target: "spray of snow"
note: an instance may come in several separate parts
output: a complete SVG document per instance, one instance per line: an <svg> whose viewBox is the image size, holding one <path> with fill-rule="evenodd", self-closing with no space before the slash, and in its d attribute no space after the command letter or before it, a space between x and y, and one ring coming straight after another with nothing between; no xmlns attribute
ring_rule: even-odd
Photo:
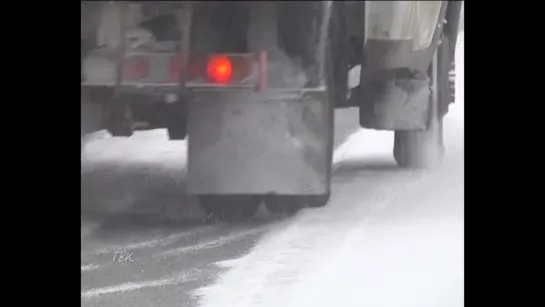
<svg viewBox="0 0 545 307"><path fill-rule="evenodd" d="M95 264L89 264L85 265L83 265L81 266L81 270L82 274L84 272L93 270L99 268L99 266Z"/></svg>

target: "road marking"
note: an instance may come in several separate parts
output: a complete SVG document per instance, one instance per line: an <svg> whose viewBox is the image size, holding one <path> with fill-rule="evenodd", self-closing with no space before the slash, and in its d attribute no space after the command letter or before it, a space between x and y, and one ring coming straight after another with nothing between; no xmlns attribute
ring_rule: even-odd
<svg viewBox="0 0 545 307"><path fill-rule="evenodd" d="M244 256L243 256L239 258L225 260L216 262L214 264L218 267L222 269L228 269L233 268L240 264L244 258Z"/></svg>
<svg viewBox="0 0 545 307"><path fill-rule="evenodd" d="M84 272L92 270L97 269L99 266L95 264L88 264L86 265L82 265L81 268L81 272Z"/></svg>
<svg viewBox="0 0 545 307"><path fill-rule="evenodd" d="M113 286L104 287L91 289L86 291L81 291L81 297L85 299L89 299L95 297L103 295L120 293L138 290L145 288L150 288L168 285L173 285L186 282L188 281L192 281L197 279L198 272L195 271L191 272L181 272L178 276L169 278L164 278L156 280L145 281L141 282L129 282Z"/></svg>
<svg viewBox="0 0 545 307"><path fill-rule="evenodd" d="M215 229L219 227L217 224L212 226L206 226L201 228L194 231L185 232L172 234L166 237L162 238L159 236L147 241L125 244L127 245L119 245L109 246L101 248L88 252L82 252L83 255L90 255L107 254L112 253L119 250L130 250L141 249L166 246L172 244L176 242L182 238L192 235L210 231Z"/></svg>
<svg viewBox="0 0 545 307"><path fill-rule="evenodd" d="M173 256L190 252L193 252L205 249L209 249L227 244L241 238L261 232L265 231L271 228L275 224L263 226L248 230L234 233L229 235L220 237L216 239L192 245L169 250L153 255L154 258L158 257L162 257Z"/></svg>

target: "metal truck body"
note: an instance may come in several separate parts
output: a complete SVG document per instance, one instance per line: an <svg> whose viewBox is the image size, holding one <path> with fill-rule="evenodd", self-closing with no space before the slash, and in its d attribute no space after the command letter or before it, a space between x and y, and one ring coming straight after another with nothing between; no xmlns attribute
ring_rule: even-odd
<svg viewBox="0 0 545 307"><path fill-rule="evenodd" d="M167 128L172 139L188 138L188 193L210 198L216 196L251 197L254 202L261 198L294 199L288 207L301 207L301 197L308 206L324 206L329 196L333 142L333 113L336 108L355 106L360 108L361 127L396 131L397 161L402 165L413 164L419 154L412 147L424 148L431 131L439 149L440 121L448 107L449 82L444 76L451 68L461 3L453 1L394 1L220 2L166 2L82 2L82 92L88 101L101 104L105 111L104 127L114 135L130 136L137 129ZM361 64L360 85L349 93L348 70ZM217 201L208 208L211 213L219 211Z"/></svg>

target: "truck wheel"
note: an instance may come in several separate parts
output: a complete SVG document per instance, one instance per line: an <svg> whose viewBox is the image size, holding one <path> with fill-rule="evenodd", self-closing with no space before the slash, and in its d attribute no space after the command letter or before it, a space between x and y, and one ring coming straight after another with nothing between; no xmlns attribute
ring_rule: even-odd
<svg viewBox="0 0 545 307"><path fill-rule="evenodd" d="M394 157L399 166L403 167L418 168L431 168L439 165L442 161L444 155L443 132L443 117L450 101L449 76L449 72L451 65L448 46L448 39L443 36L441 45L438 47L433 59L429 74L430 80L430 120L426 131L396 131L394 142Z"/></svg>
<svg viewBox="0 0 545 307"><path fill-rule="evenodd" d="M133 132L133 124L132 111L129 102L122 100L125 98L119 98L119 100L111 100L108 109L108 113L106 117L105 124L106 129L112 136L117 137L128 137L132 136Z"/></svg>
<svg viewBox="0 0 545 307"><path fill-rule="evenodd" d="M170 140L184 140L187 135L187 112L185 103L178 102L169 106L168 110L169 114L168 113L167 129Z"/></svg>
<svg viewBox="0 0 545 307"><path fill-rule="evenodd" d="M328 194L318 195L308 195L307 198L307 203L308 207L314 208L318 208L323 207L329 202L330 197L330 193L326 193Z"/></svg>
<svg viewBox="0 0 545 307"><path fill-rule="evenodd" d="M444 147L440 135L442 132L442 120L432 125L428 130L423 132L415 131L395 131L394 150L394 157L398 165L402 167L413 168L433 168L441 163L444 155Z"/></svg>
<svg viewBox="0 0 545 307"><path fill-rule="evenodd" d="M261 200L260 196L248 195L204 195L199 197L200 205L204 212L205 212L207 221L218 221L235 222L244 220L253 217L257 211Z"/></svg>
<svg viewBox="0 0 545 307"><path fill-rule="evenodd" d="M168 126L167 128L169 139L170 140L184 140L187 134L186 131L186 127L183 125L171 125L173 126Z"/></svg>
<svg viewBox="0 0 545 307"><path fill-rule="evenodd" d="M301 209L306 207L306 201L305 196L293 195L267 195L264 199L264 203L269 211L274 214L293 215Z"/></svg>

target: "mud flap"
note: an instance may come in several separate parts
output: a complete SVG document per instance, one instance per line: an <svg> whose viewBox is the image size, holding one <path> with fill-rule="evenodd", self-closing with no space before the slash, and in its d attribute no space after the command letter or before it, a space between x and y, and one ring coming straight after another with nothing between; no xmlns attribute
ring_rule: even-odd
<svg viewBox="0 0 545 307"><path fill-rule="evenodd" d="M428 99L430 92L430 81L426 78L419 79L408 76L399 77L394 75L387 79L385 78L369 82L359 89L360 101L360 125L365 128L381 130L410 130L423 131L427 129L430 110ZM439 118L443 117L448 111L448 106L452 101L453 87L448 77L452 62L448 38L442 35L440 43L441 47L437 48L438 64L438 76L440 76L437 86L441 88L438 106L437 105Z"/></svg>
<svg viewBox="0 0 545 307"><path fill-rule="evenodd" d="M428 122L429 104L428 98L430 94L429 83L427 79L422 80L416 79L393 79L386 81L369 82L363 89L365 100L360 106L360 125L364 128L382 130L425 130Z"/></svg>
<svg viewBox="0 0 545 307"><path fill-rule="evenodd" d="M323 194L329 192L329 132L328 109L325 100L310 96L301 97L295 94L259 93L248 91L231 91L222 93L206 92L199 93L189 104L188 131L189 136L188 177L188 193L193 194Z"/></svg>

